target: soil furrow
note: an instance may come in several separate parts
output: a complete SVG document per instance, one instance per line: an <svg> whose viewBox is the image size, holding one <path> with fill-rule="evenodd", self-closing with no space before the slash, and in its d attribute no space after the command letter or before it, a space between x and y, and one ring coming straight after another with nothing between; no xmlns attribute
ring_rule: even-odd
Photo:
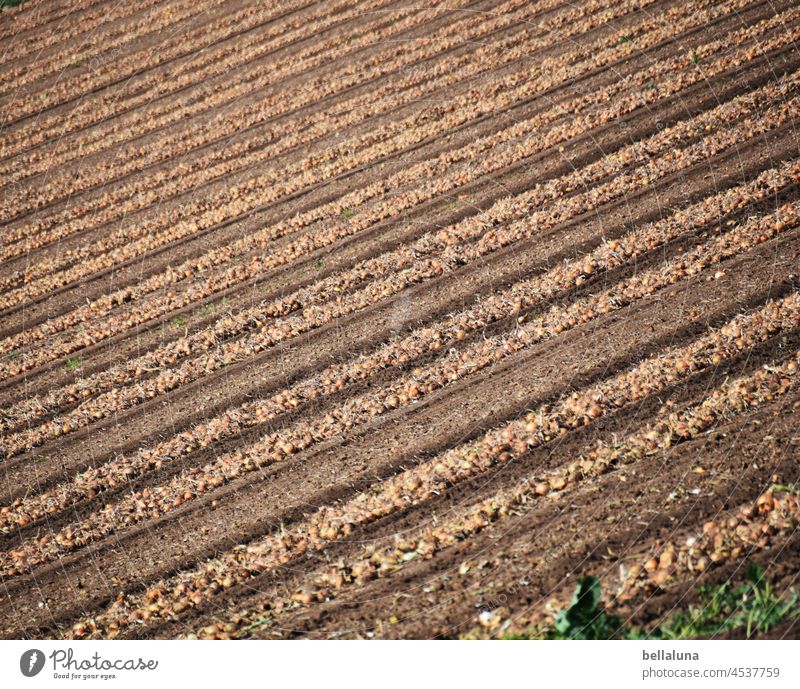
<svg viewBox="0 0 800 689"><path fill-rule="evenodd" d="M447 397L451 402L446 407L433 401L415 406L412 413L387 417L379 436L374 431L361 435L367 446L334 447L325 454L344 455L345 465L372 468L381 460L397 466L432 451L423 449L433 441L437 447L478 435L481 428L491 427L503 418L513 417L516 410L533 407L536 399L548 399L558 392L545 393L543 388L553 379L552 370L569 371L567 383L575 386L594 369L594 375L608 375L610 360L625 361L625 347L632 348L640 356L646 356L646 345L638 341L625 345L613 335L615 328L622 330L631 314L626 312L625 317L607 317L583 338L568 340L566 350L551 345L543 352L536 348L526 355L528 364L513 356L503 367L505 374L500 376L497 370L481 385L471 385L468 393L459 396L454 390ZM750 299L741 290L735 295L724 289L724 279L712 283L700 282L691 293L680 297L694 306L702 323L717 320L724 314L740 309L745 301L757 303L763 298L765 285L758 279L747 281L753 291ZM679 328L672 316L676 306L669 300L654 300L644 308L664 314L658 317L641 317L653 327L647 334L654 344L667 337L674 342ZM128 532L122 552L124 561L115 564L115 568L133 566L139 574L147 570L142 561L132 562L132 553L140 550L129 543L133 532ZM207 523L209 517L230 533L236 520L219 519L223 515L205 513L206 528L215 529ZM754 275L763 274L763 267L754 262L742 266L742 270L752 270ZM591 351L597 358L581 357L577 362L572 354L577 346L582 352ZM303 473L309 477L316 476L331 486L330 473ZM684 338L690 333L695 319L685 315ZM66 573L62 564L51 571L62 583ZM102 570L107 577L119 571L106 562ZM178 513L170 528L184 529ZM326 465L342 470L338 463L322 457ZM13 598L15 607L19 610L21 592L17 591ZM165 544L159 540L160 558L166 558ZM152 526L143 532L152 546ZM90 548L79 559L91 558L94 549ZM357 455L366 450L370 459L366 462ZM437 429L436 438L432 437L426 429ZM428 409L439 417L438 422L431 418ZM440 432L446 427L449 433L443 438ZM43 577L37 576L38 586L42 587ZM767 290L774 291L778 286L766 286ZM566 365L569 356L573 356L572 364ZM399 432L398 424L405 426L404 431ZM99 589L95 586L89 586L91 592ZM268 501L251 504L274 504ZM487 402L499 394L494 403ZM223 499L218 509L228 501ZM476 422L475 414L483 421ZM5 585L16 588L12 582ZM39 616L42 610L34 608ZM398 444L398 438L406 439ZM185 543L175 544L183 548ZM267 523L276 523L274 518Z"/></svg>

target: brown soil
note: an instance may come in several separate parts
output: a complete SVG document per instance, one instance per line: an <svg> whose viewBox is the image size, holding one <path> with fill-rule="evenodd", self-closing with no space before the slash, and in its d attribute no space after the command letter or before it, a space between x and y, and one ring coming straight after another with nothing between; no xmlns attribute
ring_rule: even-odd
<svg viewBox="0 0 800 689"><path fill-rule="evenodd" d="M715 19L627 55L640 23L683 4L659 0L576 36L545 34L551 41L520 60L454 83L434 96L440 104L495 85L518 68L536 69L597 41L611 41L607 63L440 133L424 137L241 213L230 212L208 227L0 312L0 343L79 311L86 304L382 180L419 161L433 160L534 117L560 112L548 129L578 120L578 113L558 108L671 60L686 59L686 72L729 59L717 73L650 102L646 83L639 107L610 118L615 102L587 106L600 123L542 151L530 135L513 139L515 162L383 218L352 234L192 303L115 331L15 376L0 368L0 452L4 452L0 500L0 637L108 637L413 638L496 637L540 623L568 599L579 576L601 576L608 606L632 624L645 627L699 600L700 584L741 580L749 562L760 563L779 592L797 588L800 541L793 527L772 526L767 538L734 555L721 549L702 573L668 564L659 582L645 574L628 596L623 573L775 490L798 481L800 398L797 367L800 335L794 298L800 289L799 173L773 192L758 191L800 159L800 140L792 114L800 101L800 51L776 39L800 26L793 2L731 5ZM124 383L89 387L76 399L36 405L145 354L163 352L230 319L360 270L360 265L452 227L454 240L437 254L414 256L419 265L446 257L446 269L392 292L388 281L409 267L369 275L321 303L328 309L372 285L388 284L383 297L216 368L203 369L206 351L181 355L172 368L200 366L190 381L74 424L12 453L20 434L57 425L80 406L155 383L170 367L131 374ZM730 388L740 378L753 398L649 455L538 493L473 529L469 517L489 499L498 501L607 447L615 447ZM366 118L267 160L141 206L126 218L131 224L172 216L183 206L272 171L298 165L349 138L371 135L426 110L428 103L412 99L391 112ZM48 213L92 203L117 185L147 182L169 166L199 162L224 150L230 140L221 136L133 172L103 177L30 213L9 213L0 190L2 223L17 229ZM373 90L452 55L470 56L478 47L467 41L282 114L236 133L254 140L355 96L369 102ZM416 497L396 498L381 516L364 518L357 507L401 480L468 454L474 444L497 460ZM652 291L570 322L519 348L499 344L489 365L458 358L539 322L571 313L605 293L622 293L661 271L674 271ZM177 33L213 24L219 13L211 10L154 31L114 52L106 84L74 96L52 95L48 115L115 91L125 100L126 58ZM121 232L117 223L102 223L4 262L0 278ZM600 406L570 411L557 432L532 431L527 444L495 448L497 433L567 404L572 396ZM632 151L614 172L508 214L514 200L610 160L620 151ZM590 256L680 218L672 236L600 269ZM640 393L634 383L616 403L594 391L645 365L665 368L666 382ZM329 229L340 217L323 217L230 262L241 267ZM340 20L333 9L320 36L289 42L258 65L279 56L289 63L321 37L350 36L361 19ZM54 81L42 62L83 35L70 24L72 38L21 58L44 75L20 87L19 95L45 93ZM740 325L743 330L693 368L672 368L672 355ZM536 302L514 306L515 291L537 279L556 281L575 261L584 271ZM221 114L212 108L162 130L133 132L130 139L151 147ZM228 431L230 417L310 387L314 395ZM287 89L381 51L376 44L270 86ZM86 476L158 452L159 462L88 491ZM23 38L47 30L59 15L32 2L15 13ZM363 365L408 337L432 340L412 356L365 371ZM762 217L766 224L718 259L702 265L703 252ZM312 10L298 4L296 11L265 17L255 28L233 27L221 45ZM272 435L296 445L245 466L241 457ZM101 0L86 7L90 24L110 33L141 15L135 13L100 19ZM696 228L682 210L711 199L729 208ZM236 345L283 321L267 315L214 346ZM114 159L127 141L65 164L76 172ZM778 304L787 311L757 337L741 325ZM786 22L763 35L777 42L759 54L759 35L739 36L782 12ZM275 559L251 555L286 534L307 534ZM398 40L419 41L452 19L446 15L398 34ZM348 528L330 535L308 531L326 509ZM121 110L91 124L76 123L66 137L99 131L130 110ZM786 98L760 101L721 125L714 119L780 87ZM419 555L402 544L436 532L442 547ZM130 109L145 113L200 86L192 84ZM385 191L382 201L425 190L436 178ZM651 158L637 149L691 124ZM478 327L463 314L497 302L497 313ZM355 573L378 553L392 563L363 578ZM455 368L429 389L422 384L449 356ZM768 638L797 638L795 619L770 629ZM762 372L779 371L786 384L762 393ZM479 239L460 240L455 233L479 220L485 224ZM116 305L110 315L135 314L150 297ZM343 383L314 383L328 367L351 376ZM524 222L527 231L503 247L493 240ZM486 12L502 11L505 3L489 0L462 5ZM489 33L486 43L516 35L517 24ZM225 477L201 489L197 484L219 464ZM203 277L187 278L157 292L188 290ZM26 346L23 355L48 352L47 336ZM164 75L189 55L145 68ZM300 301L289 316L305 318L317 307ZM38 147L59 151L55 137L15 153L22 156ZM572 6L554 4L538 18L551 20ZM92 321L87 319L65 329L78 340ZM685 155L706 146L711 153L684 166ZM464 318L458 338L435 340ZM186 436L200 441L188 450L169 444ZM145 506L140 513L120 508L133 496ZM60 504L46 501L70 487L77 491ZM186 496L160 499L185 480ZM32 126L25 114L12 118L11 128ZM723 47L711 57L702 52L715 40ZM14 47L15 36L3 33L0 45ZM45 188L47 172L28 181ZM409 377L419 390L401 395ZM5 362L21 353L0 350Z"/></svg>

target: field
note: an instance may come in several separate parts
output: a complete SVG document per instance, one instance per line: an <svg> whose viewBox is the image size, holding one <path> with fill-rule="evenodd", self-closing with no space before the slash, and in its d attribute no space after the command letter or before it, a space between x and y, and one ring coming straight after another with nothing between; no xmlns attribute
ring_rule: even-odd
<svg viewBox="0 0 800 689"><path fill-rule="evenodd" d="M141 0L28 1L0 11L0 402L0 636L8 638L488 638L560 636L795 637L800 613L800 223L800 8L794 0L454 0L417 3L400 0Z"/></svg>

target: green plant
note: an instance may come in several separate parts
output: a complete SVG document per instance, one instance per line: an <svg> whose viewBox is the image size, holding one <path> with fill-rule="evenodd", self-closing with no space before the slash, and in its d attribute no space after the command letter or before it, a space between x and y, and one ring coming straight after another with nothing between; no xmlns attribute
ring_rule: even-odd
<svg viewBox="0 0 800 689"><path fill-rule="evenodd" d="M632 34L626 34L620 38L617 44L618 45L622 45L631 41L633 37Z"/></svg>
<svg viewBox="0 0 800 689"><path fill-rule="evenodd" d="M599 577L588 576L580 579L568 607L558 611L552 624L537 629L528 634L505 637L511 639L590 640L610 639L619 638L622 631L622 623L620 619L607 613L601 601L602 594Z"/></svg>
<svg viewBox="0 0 800 689"><path fill-rule="evenodd" d="M20 5L27 0L0 0L0 12L2 9L19 6Z"/></svg>
<svg viewBox="0 0 800 689"><path fill-rule="evenodd" d="M800 494L800 487L795 484L773 484L770 489L774 492L782 492L796 494Z"/></svg>
<svg viewBox="0 0 800 689"><path fill-rule="evenodd" d="M691 55L692 63L697 65L700 61L700 59L699 55L696 51L692 51Z"/></svg>
<svg viewBox="0 0 800 689"><path fill-rule="evenodd" d="M65 361L65 366L68 371L74 371L81 367L81 359L76 357L74 358L70 358Z"/></svg>
<svg viewBox="0 0 800 689"><path fill-rule="evenodd" d="M324 267L325 263L324 259L320 258L319 258L314 261L314 264L313 264L316 269L320 269Z"/></svg>
<svg viewBox="0 0 800 689"><path fill-rule="evenodd" d="M552 623L538 626L526 634L505 636L509 639L627 639L684 640L715 636L723 633L744 630L747 638L766 632L782 621L800 616L800 592L792 588L783 596L777 593L765 578L763 569L756 565L750 565L745 582L735 587L729 582L712 586L703 586L699 591L701 603L673 613L650 631L635 627L628 627L617 617L609 614L602 606L600 580L593 576L584 577L579 582L568 607L557 612Z"/></svg>
<svg viewBox="0 0 800 689"><path fill-rule="evenodd" d="M569 607L557 613L554 624L554 633L550 637L565 639L609 639L614 637L621 626L620 620L606 613L601 600L602 595L599 577L589 576L580 579L572 597Z"/></svg>
<svg viewBox="0 0 800 689"><path fill-rule="evenodd" d="M187 322L185 318L179 315L175 315L171 320L172 325L177 328L185 327Z"/></svg>
<svg viewBox="0 0 800 689"><path fill-rule="evenodd" d="M344 218L348 218L352 217L355 213L355 210L351 208L346 208L341 211L341 216Z"/></svg>
<svg viewBox="0 0 800 689"><path fill-rule="evenodd" d="M729 581L713 587L701 587L700 592L701 604L691 606L686 610L676 612L643 638L670 639L689 639L712 636L731 631L744 630L747 638L751 638L755 633L764 633L780 622L800 615L800 593L792 588L785 596L779 595L765 578L763 568L752 564L748 569L746 582L734 588Z"/></svg>

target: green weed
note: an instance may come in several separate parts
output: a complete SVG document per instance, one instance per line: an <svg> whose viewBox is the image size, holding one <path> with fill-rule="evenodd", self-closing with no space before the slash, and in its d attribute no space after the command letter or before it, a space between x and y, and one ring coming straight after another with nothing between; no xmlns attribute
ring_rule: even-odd
<svg viewBox="0 0 800 689"><path fill-rule="evenodd" d="M588 640L623 638L618 635L623 626L620 619L607 613L602 605L600 579L594 576L588 576L580 579L568 607L558 611L552 624L538 628L527 634L505 637L511 639Z"/></svg>
<svg viewBox="0 0 800 689"><path fill-rule="evenodd" d="M687 609L674 612L650 631L625 625L619 618L608 613L602 604L599 578L593 576L585 577L580 580L568 607L557 612L552 623L539 626L524 634L504 637L510 639L626 639L685 640L710 637L729 632L744 631L747 638L765 633L781 622L800 616L800 592L793 588L783 595L778 594L765 578L763 569L756 565L750 565L745 582L735 587L729 582L699 588L700 603L690 605Z"/></svg>
<svg viewBox="0 0 800 689"><path fill-rule="evenodd" d="M746 581L735 588L728 582L711 587L701 587L700 592L701 604L691 606L686 610L676 612L643 638L678 640L713 636L727 632L744 630L748 639L758 633L763 634L782 621L800 615L800 593L792 588L785 596L779 595L765 578L763 568L752 564L748 569Z"/></svg>

